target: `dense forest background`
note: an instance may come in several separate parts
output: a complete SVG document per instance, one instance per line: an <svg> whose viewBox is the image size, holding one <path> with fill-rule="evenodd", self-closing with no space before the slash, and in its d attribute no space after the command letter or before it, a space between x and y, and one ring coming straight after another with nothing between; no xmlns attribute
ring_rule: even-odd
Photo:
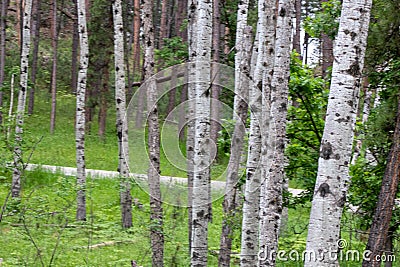
<svg viewBox="0 0 400 267"><path fill-rule="evenodd" d="M0 21L0 204L0 265L9 266L334 266L398 266L399 211L398 206L400 119L399 113L400 1L281 0L277 1L171 0L73 0L1 0ZM316 251L315 258L332 250L337 257L306 260L303 251ZM348 255L356 251L361 258L349 260ZM370 252L369 259L363 258L364 251ZM277 250L287 252L281 257Z"/></svg>

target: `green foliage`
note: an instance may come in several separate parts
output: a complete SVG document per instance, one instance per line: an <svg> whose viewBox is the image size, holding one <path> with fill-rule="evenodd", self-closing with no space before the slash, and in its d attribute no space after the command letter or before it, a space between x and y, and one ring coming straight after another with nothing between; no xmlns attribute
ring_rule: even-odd
<svg viewBox="0 0 400 267"><path fill-rule="evenodd" d="M187 43L183 42L183 41L181 37L173 37L171 38L165 38L163 47L159 50L155 50L155 56L161 60L162 60L162 67L166 68L175 65L180 64L186 61L188 57L188 50Z"/></svg>
<svg viewBox="0 0 400 267"><path fill-rule="evenodd" d="M341 12L341 1L337 0L329 0L329 1L321 3L321 9L315 13L313 17L307 17L304 21L304 28L307 33L312 37L319 38L323 32L324 33L327 34L330 38L334 39L337 34L339 23L339 19Z"/></svg>
<svg viewBox="0 0 400 267"><path fill-rule="evenodd" d="M326 110L328 91L326 87L326 83L323 79L314 77L312 69L302 65L296 54L292 54L289 87L292 104L289 108L288 113L287 135L290 141L286 149L286 154L289 159L289 163L286 169L286 173L289 179L295 182L297 186L313 192L317 172L319 152L321 138L324 126L324 118Z"/></svg>

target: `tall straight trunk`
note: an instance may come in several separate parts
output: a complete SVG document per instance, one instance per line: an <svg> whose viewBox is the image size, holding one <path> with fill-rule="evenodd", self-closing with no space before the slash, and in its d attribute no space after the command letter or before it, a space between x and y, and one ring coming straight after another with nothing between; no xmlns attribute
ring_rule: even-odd
<svg viewBox="0 0 400 267"><path fill-rule="evenodd" d="M264 70L263 61L265 54L265 31L267 27L264 4L264 0L258 1L258 12L257 31L253 46L253 51L251 56L250 71L250 75L252 82L250 85L249 99L250 119L250 127L248 148L247 155L246 180L244 191L243 213L242 226L242 234L240 254L240 266L252 267L257 266L258 244L258 219L261 178L261 170L259 164L261 156L261 137L260 124L262 105L261 84L262 86L262 74Z"/></svg>
<svg viewBox="0 0 400 267"><path fill-rule="evenodd" d="M82 221L86 220L86 188L85 161L85 105L87 73L89 57L89 51L87 27L86 16L86 7L85 0L78 0L77 5L79 36L80 53L79 64L79 70L77 83L76 104L76 124L75 128L76 142L76 153L77 175L77 184L78 188L77 197L77 207L76 218L78 221Z"/></svg>
<svg viewBox="0 0 400 267"><path fill-rule="evenodd" d="M3 117L1 109L3 105L3 90L1 90L2 89L5 77L5 68L6 46L6 24L7 18L6 20L8 10L9 0L2 0L1 3L0 23L0 124L2 123L3 119Z"/></svg>
<svg viewBox="0 0 400 267"><path fill-rule="evenodd" d="M263 184L261 189L260 210L260 250L265 257L260 257L259 266L275 266L275 256L271 255L271 251L278 251L278 240L282 211L282 195L284 180L284 174L285 158L284 154L286 139L286 121L289 87L288 89L291 46L292 40L292 18L294 10L294 0L280 0L278 6L278 15L276 25L276 39L274 53L274 63L272 79L269 77L263 81L263 92L264 98L271 101L263 105L263 116L266 122L263 122L264 133L262 135L262 174Z"/></svg>
<svg viewBox="0 0 400 267"><path fill-rule="evenodd" d="M222 231L220 239L220 243L219 266L230 266L230 258L231 252L233 231L231 223L233 217L237 206L236 197L240 190L236 187L239 177L239 172L240 162L244 144L245 130L247 115L249 91L248 92L249 83L248 79L250 67L249 65L251 46L251 27L247 26L248 9L249 0L239 1L237 15L236 37L235 46L236 50L235 59L235 91L233 117L235 122L234 131L231 140L230 158L228 163L226 181L224 201L223 203L224 219L222 225Z"/></svg>
<svg viewBox="0 0 400 267"><path fill-rule="evenodd" d="M383 252L387 249L386 248L389 241L391 244L389 229L390 231L390 224L395 203L396 194L397 194L400 177L400 97L398 97L398 103L397 116L391 149L388 156L386 168L381 187L375 212L370 230L369 239L365 250L372 251L368 256L370 260L364 259L362 265L364 267L380 267L382 262L381 260Z"/></svg>
<svg viewBox="0 0 400 267"><path fill-rule="evenodd" d="M188 232L189 250L190 256L192 252L193 226L192 224L193 218L193 200L194 162L193 160L194 156L194 138L195 132L194 128L195 108L194 102L195 96L195 86L196 74L194 66L189 66L188 69L187 94L188 104L187 108L188 112L186 121L187 121L186 155L187 159L188 194ZM188 0L188 40L189 46L188 44L189 63L194 64L197 42L197 36L195 31L197 28L197 10L198 0Z"/></svg>
<svg viewBox="0 0 400 267"><path fill-rule="evenodd" d="M322 55L322 76L326 78L329 73L329 68L332 66L334 58L333 53L333 41L327 34L323 33L321 35L321 39L322 45L321 43ZM321 3L327 2L329 0L321 0Z"/></svg>
<svg viewBox="0 0 400 267"><path fill-rule="evenodd" d="M214 79L218 79L218 73L219 71L217 65L215 65L212 70L213 72L212 76L214 81L211 90L211 96L213 100L211 103L211 114L210 137L213 142L217 145L218 133L221 128L219 121L220 103L218 100L220 95L221 87L219 86L219 82ZM220 0L213 0L213 19L212 52L212 56L213 62L220 62L220 50L221 44L220 39Z"/></svg>
<svg viewBox="0 0 400 267"><path fill-rule="evenodd" d="M354 1L344 0L342 6L342 13L339 25L339 29L334 52L335 58L332 71L332 77L325 124L320 151L317 177L312 204L306 247L307 251L314 251L318 260L306 257L304 266L316 266L320 267L329 266L338 266L338 260L323 254L326 249L336 252L338 248L338 242L340 235L340 225L343 208L346 201L347 190L350 182L349 175L349 164L351 157L355 123L359 98L359 94L367 37L371 4L371 0L360 0Z"/></svg>
<svg viewBox="0 0 400 267"><path fill-rule="evenodd" d="M122 223L122 227L127 228L132 227L132 199L130 191L129 170L128 164L129 162L128 129L128 125L126 117L125 75L124 54L124 43L123 36L124 30L123 25L121 0L116 0L112 2L112 6L114 30L114 50L115 72L115 90L116 112L116 125L118 141L118 156L119 154L118 168L120 176L120 200Z"/></svg>
<svg viewBox="0 0 400 267"><path fill-rule="evenodd" d="M51 31L53 56L52 63L51 87L51 102L50 125L50 133L52 134L54 133L56 117L56 104L57 82L57 48L58 44L57 21L57 2L56 0L52 0L50 14L51 12Z"/></svg>
<svg viewBox="0 0 400 267"><path fill-rule="evenodd" d="M210 217L210 211L209 207L210 201L210 166L211 162L210 147L210 88L211 82L210 78L211 66L210 62L211 58L212 32L212 0L199 0L196 9L196 30L195 34L197 43L193 59L195 64L190 64L190 67L194 67L196 80L195 87L195 124L193 166L193 171L194 175L193 182L192 235L191 266L206 266L208 253L208 224Z"/></svg>
<svg viewBox="0 0 400 267"><path fill-rule="evenodd" d="M177 75L175 66L172 66L171 73L171 77L169 95L169 99L167 108L166 113L168 115L171 113L175 106L176 96L176 95Z"/></svg>
<svg viewBox="0 0 400 267"><path fill-rule="evenodd" d="M98 119L98 134L100 138L104 139L105 135L106 127L107 116L108 104L109 82L110 75L109 66L108 67L109 63L108 60L106 65L102 70L102 82L100 96L99 110Z"/></svg>
<svg viewBox="0 0 400 267"><path fill-rule="evenodd" d="M301 6L302 8L301 0L295 0L295 16L296 20L295 29L295 34L293 38L293 49L300 55L300 59L302 58L301 55L302 55L301 46L300 36L301 34Z"/></svg>
<svg viewBox="0 0 400 267"><path fill-rule="evenodd" d="M164 38L167 38L167 22L168 4L168 0L161 0L161 14L160 23L159 48L160 49L163 47L164 43Z"/></svg>
<svg viewBox="0 0 400 267"><path fill-rule="evenodd" d="M183 1L177 1L177 10L175 14L175 34L176 36L180 36L182 38L183 42L186 42L187 40L187 30L186 32L183 28L182 30L182 25L186 17L187 11L187 3L189 3L185 0L181 0Z"/></svg>
<svg viewBox="0 0 400 267"><path fill-rule="evenodd" d="M40 33L41 9L41 0L36 0L33 2L32 11L33 20L32 23L33 47L32 56L31 81L32 86L29 89L28 115L32 115L34 110L34 104L35 94L36 80L38 60Z"/></svg>
<svg viewBox="0 0 400 267"><path fill-rule="evenodd" d="M134 5L133 9L134 13L133 24L134 25L133 32L133 69L132 71L135 78L135 76L136 72L140 71L140 20L140 0L134 0Z"/></svg>
<svg viewBox="0 0 400 267"><path fill-rule="evenodd" d="M160 135L158 119L157 100L157 88L156 81L150 77L152 77L154 73L154 27L152 17L152 12L153 0L145 0L143 8L143 29L145 38L144 41L144 55L145 59L144 64L144 68L145 80L148 81L147 91L148 129L148 144L149 158L150 162L148 172L148 179L150 198L150 217L152 226L150 230L150 235L152 251L152 266L158 267L163 266L164 245L163 226L163 214L160 184Z"/></svg>
<svg viewBox="0 0 400 267"><path fill-rule="evenodd" d="M74 94L75 93L77 89L78 68L78 61L77 63L78 57L79 40L78 25L78 20L76 16L73 21L73 32L71 54L71 82L70 84L71 90ZM77 10L76 1L74 1L74 11L76 11L72 14L76 14Z"/></svg>
<svg viewBox="0 0 400 267"><path fill-rule="evenodd" d="M23 23L22 42L22 46L20 60L20 88L18 96L18 102L16 118L15 138L14 153L14 165L12 181L12 186L11 190L13 198L19 198L21 191L21 178L23 167L22 150L21 146L23 141L23 136L22 138L23 130L24 118L26 99L26 95L28 88L28 69L29 67L30 41L32 0L25 0L25 3L23 13Z"/></svg>
<svg viewBox="0 0 400 267"><path fill-rule="evenodd" d="M183 84L181 87L180 100L179 113L178 111L179 116L178 120L179 138L180 143L185 141L185 119L186 115L185 111L185 107L183 104L188 98L188 86L187 84Z"/></svg>

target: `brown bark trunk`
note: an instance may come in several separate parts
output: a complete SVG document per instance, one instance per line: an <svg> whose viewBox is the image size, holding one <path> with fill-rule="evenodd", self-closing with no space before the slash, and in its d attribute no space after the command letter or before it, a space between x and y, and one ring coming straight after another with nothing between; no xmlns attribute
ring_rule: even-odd
<svg viewBox="0 0 400 267"><path fill-rule="evenodd" d="M168 0L161 0L161 10L160 27L160 31L158 48L160 49L163 47L164 43L164 38L167 38L167 18L168 4Z"/></svg>
<svg viewBox="0 0 400 267"><path fill-rule="evenodd" d="M211 103L211 116L210 135L210 139L217 145L218 133L221 128L219 121L219 116L220 104L218 100L221 89L218 81L213 81L211 92L211 98L213 99ZM220 62L220 0L214 0L213 3L213 26L212 49L212 60L215 62ZM215 65L213 69L212 77L218 77L217 73L219 73Z"/></svg>
<svg viewBox="0 0 400 267"><path fill-rule="evenodd" d="M32 8L33 14L32 28L33 42L32 62L31 77L31 81L32 85L29 89L29 93L28 112L29 115L32 115L34 110L34 102L36 82L37 67L38 61L39 42L40 38L40 31L41 9L41 0L36 0L33 4Z"/></svg>
<svg viewBox="0 0 400 267"><path fill-rule="evenodd" d="M299 58L302 59L302 55L300 39L301 27L301 0L295 0L295 14L296 18L295 33L293 41L293 49L299 54Z"/></svg>
<svg viewBox="0 0 400 267"><path fill-rule="evenodd" d="M396 123L392 146L388 156L386 170L382 182L381 190L378 199L377 205L371 227L368 242L366 247L371 253L369 256L370 261L364 260L362 266L365 267L377 267L381 266L381 261L378 261L382 255L387 241L394 204L400 177L400 97L399 97Z"/></svg>
<svg viewBox="0 0 400 267"><path fill-rule="evenodd" d="M1 33L0 40L0 88L4 87L3 86L4 81L5 77L5 68L6 46L6 18L8 9L9 1L7 0L2 0L1 5L0 30L0 35ZM0 90L0 124L1 124L3 120L3 116L1 110L1 109L3 105L3 90Z"/></svg>
<svg viewBox="0 0 400 267"><path fill-rule="evenodd" d="M322 46L321 44L322 52L322 75L324 78L327 77L329 69L332 66L333 62L333 42L331 38L326 34L322 32L321 38ZM329 1L327 0L321 0L321 3Z"/></svg>
<svg viewBox="0 0 400 267"><path fill-rule="evenodd" d="M185 84L181 86L180 103L179 118L178 122L179 138L180 142L184 142L185 138L185 114L184 104L183 104L187 99L187 93L188 88L187 84Z"/></svg>
<svg viewBox="0 0 400 267"><path fill-rule="evenodd" d="M183 29L182 30L182 25L187 13L187 1L183 0L184 1L177 0L177 10L175 14L175 32L176 36L180 36L182 38L183 42L186 42L187 40L187 31Z"/></svg>
<svg viewBox="0 0 400 267"><path fill-rule="evenodd" d="M100 104L98 118L98 122L99 126L98 130L98 134L101 139L105 139L106 123L107 117L108 103L109 83L109 68L107 63L107 66L103 68L102 75L102 82L100 98Z"/></svg>
<svg viewBox="0 0 400 267"><path fill-rule="evenodd" d="M133 36L133 68L132 73L133 71L133 75L135 78L136 72L142 71L140 69L140 44L139 40L140 36L140 0L134 0L134 7Z"/></svg>
<svg viewBox="0 0 400 267"><path fill-rule="evenodd" d="M74 18L73 27L72 47L71 64L71 82L70 86L73 93L75 93L77 89L78 68L78 61L77 63L78 55L79 40L78 27L78 22L77 18ZM76 3L74 1L74 13L76 16L77 12Z"/></svg>
<svg viewBox="0 0 400 267"><path fill-rule="evenodd" d="M166 113L167 116L171 113L175 106L176 98L176 92L177 76L176 69L173 65L171 72L171 77L169 95L169 100Z"/></svg>
<svg viewBox="0 0 400 267"><path fill-rule="evenodd" d="M55 129L56 111L56 104L57 82L57 48L58 44L57 21L57 2L56 0L52 0L50 14L51 12L51 20L52 22L51 27L52 43L53 55L52 64L51 87L51 104L50 125L50 133L53 134Z"/></svg>

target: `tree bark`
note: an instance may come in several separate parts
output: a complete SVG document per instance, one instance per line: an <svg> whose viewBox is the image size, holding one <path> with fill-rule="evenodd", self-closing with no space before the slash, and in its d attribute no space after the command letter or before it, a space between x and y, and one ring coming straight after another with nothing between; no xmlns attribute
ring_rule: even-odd
<svg viewBox="0 0 400 267"><path fill-rule="evenodd" d="M394 203L398 189L398 187L400 176L400 97L398 97L398 105L397 116L394 135L393 136L393 142L388 156L386 168L381 187L375 212L370 230L369 239L365 250L372 251L369 255L369 260L363 260L363 267L377 267L381 266L382 261L380 260L387 244L390 240L389 234L390 224L394 207Z"/></svg>
<svg viewBox="0 0 400 267"><path fill-rule="evenodd" d="M222 223L222 231L220 239L220 243L219 266L230 266L230 260L233 230L232 219L235 215L235 211L237 207L236 197L240 189L236 187L238 182L240 162L243 149L248 107L249 89L249 80L248 80L250 68L249 64L251 47L251 27L247 26L248 9L249 0L239 1L237 15L236 40L235 45L236 49L235 60L235 90L233 118L235 122L234 131L231 140L230 158L228 162L224 201L223 203L224 219Z"/></svg>
<svg viewBox="0 0 400 267"><path fill-rule="evenodd" d="M73 34L72 41L71 68L71 85L70 83L71 90L74 94L76 92L77 88L78 68L77 69L78 63L77 61L78 57L79 40L78 25L78 20L76 16L73 21ZM74 1L74 6L75 4L74 10L74 14L76 14L77 10L76 1Z"/></svg>
<svg viewBox="0 0 400 267"><path fill-rule="evenodd" d="M112 2L112 6L114 30L114 51L115 73L115 90L116 112L116 125L118 141L118 149L119 161L118 168L120 176L120 200L122 223L122 227L127 228L132 227L132 199L130 189L129 172L128 161L129 163L128 129L128 123L126 117L125 75L124 52L124 41L123 37L124 31L123 25L121 0L116 0Z"/></svg>
<svg viewBox="0 0 400 267"><path fill-rule="evenodd" d="M86 220L86 188L85 161L85 105L87 73L89 57L89 51L87 27L86 16L86 7L85 0L78 0L77 4L79 41L80 48L79 69L77 85L76 106L76 124L75 128L76 140L76 153L77 175L77 185L78 189L77 196L77 207L76 218L78 221L82 221Z"/></svg>
<svg viewBox="0 0 400 267"><path fill-rule="evenodd" d="M195 68L194 63L196 54L197 36L195 31L197 28L197 10L198 0L188 0L188 44L189 61L192 65L189 66L188 71L187 96L187 108L188 112L187 117L187 129L186 148L187 166L188 188L188 232L189 250L190 256L192 252L193 226L193 201L194 161L193 162L194 154L194 138L195 132L194 128L195 108L194 102L195 96Z"/></svg>
<svg viewBox="0 0 400 267"><path fill-rule="evenodd" d="M161 0L161 11L160 26L159 45L159 49L161 49L163 47L164 43L164 38L167 38L167 21L168 3L169 5L168 0Z"/></svg>
<svg viewBox="0 0 400 267"><path fill-rule="evenodd" d="M302 8L301 0L295 0L295 16L296 20L295 29L295 34L293 38L293 49L300 55L299 57L302 61L302 55L300 38L301 32L301 6Z"/></svg>
<svg viewBox="0 0 400 267"><path fill-rule="evenodd" d="M11 190L13 198L19 198L21 191L21 177L23 168L22 157L23 152L21 147L23 139L22 135L23 131L24 117L26 101L26 95L28 88L28 71L29 65L30 43L31 20L32 0L25 0L25 3L23 13L23 19L22 46L20 60L20 88L18 96L18 104L16 118L15 138L14 155L14 167L12 181L12 186Z"/></svg>
<svg viewBox="0 0 400 267"><path fill-rule="evenodd" d="M0 35L1 33L0 40L0 88L2 89L5 77L5 68L6 46L6 30L7 14L9 2L9 0L2 0L1 4L0 25ZM0 90L0 124L2 124L3 119L3 115L1 109L3 105L3 90Z"/></svg>
<svg viewBox="0 0 400 267"><path fill-rule="evenodd" d="M316 254L306 257L304 266L309 267L339 266L337 259L328 256L326 250L336 253L338 249L338 242L340 235L340 224L343 207L346 201L346 196L349 184L349 164L351 157L355 123L361 83L361 75L363 67L371 5L371 1L360 0L356 1L343 0L342 13L339 25L339 30L334 51L335 59L333 64L331 85L325 123L320 152L317 177L312 204L307 240L306 250Z"/></svg>
<svg viewBox="0 0 400 267"><path fill-rule="evenodd" d="M323 33L322 33L321 37L322 47L322 75L325 79L329 73L328 69L332 66L334 58L333 53L333 40L327 34ZM327 0L321 0L321 3L329 1Z"/></svg>
<svg viewBox="0 0 400 267"><path fill-rule="evenodd" d="M54 133L56 118L56 104L57 82L57 48L58 44L57 21L57 2L56 0L52 0L50 12L51 14L51 32L53 56L52 60L52 64L51 87L51 102L50 125L50 133L52 134Z"/></svg>
<svg viewBox="0 0 400 267"><path fill-rule="evenodd" d="M281 0L278 5L278 15L276 25L276 39L274 51L274 64L272 76L263 76L263 99L265 102L263 105L263 127L262 142L262 177L263 183L261 188L260 211L260 251L264 257L260 257L259 266L275 266L275 255L270 254L273 251L278 251L278 241L280 225L282 213L282 198L283 186L285 178L284 174L285 158L284 154L286 139L286 120L288 101L288 86L290 71L290 58L292 38L292 23L294 8L294 0ZM268 69L265 74L268 75L269 71ZM267 49L267 53L271 51Z"/></svg>
<svg viewBox="0 0 400 267"><path fill-rule="evenodd" d="M211 66L210 62L211 58L212 32L212 0L199 0L196 9L196 46L194 58L194 66L196 79L195 88L195 125L193 165L194 176L193 183L192 237L191 266L207 266L208 246L208 224L210 217L210 211L209 207L210 201L210 165L211 161L210 148L210 87L211 83L210 76Z"/></svg>
<svg viewBox="0 0 400 267"><path fill-rule="evenodd" d="M154 27L152 17L152 12L153 0L145 0L143 8L143 29L145 38L144 41L144 55L145 59L144 64L144 77L147 84L147 105L148 115L147 119L148 127L148 144L149 158L150 162L148 172L148 178L150 198L150 217L152 225L150 231L150 235L152 251L152 266L158 267L163 266L164 245L163 224L163 214L161 194L160 183L160 135L158 119L157 98L157 87L156 82L152 77L154 73Z"/></svg>
<svg viewBox="0 0 400 267"><path fill-rule="evenodd" d="M212 141L217 145L218 137L218 133L221 128L219 121L219 113L220 107L219 96L221 88L218 84L220 83L214 79L218 79L218 71L217 65L213 68L213 72L212 76L214 81L211 90L211 96L213 100L211 103L211 116L210 136ZM213 19L212 52L212 56L213 62L220 63L220 52L221 48L220 41L220 0L213 0Z"/></svg>
<svg viewBox="0 0 400 267"><path fill-rule="evenodd" d="M108 60L107 63L105 67L103 68L102 73L102 83L100 93L100 101L98 119L98 134L101 139L105 138L106 127L107 117L108 104L109 82L110 73L108 64L109 66ZM106 57L109 58L109 56Z"/></svg>

